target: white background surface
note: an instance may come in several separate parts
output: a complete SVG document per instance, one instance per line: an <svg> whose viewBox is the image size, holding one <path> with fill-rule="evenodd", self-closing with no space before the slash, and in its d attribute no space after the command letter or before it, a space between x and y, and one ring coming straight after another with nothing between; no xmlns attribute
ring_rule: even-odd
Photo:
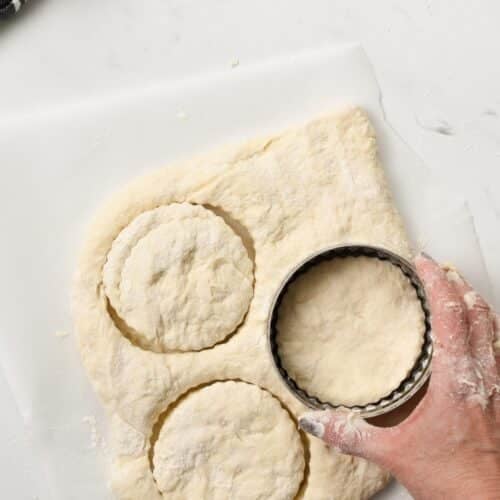
<svg viewBox="0 0 500 500"><path fill-rule="evenodd" d="M248 64L302 49L319 47L343 40L360 40L371 59L383 93L383 102L388 120L403 138L421 157L427 166L445 178L469 200L494 286L500 283L500 69L498 64L500 3L492 1L471 2L459 1L386 2L358 1L317 2L287 1L234 1L176 2L153 0L146 3L129 0L118 2L33 0L31 4L12 23L0 25L0 120L4 124L43 109L65 106L74 102L112 95L121 90L130 90L216 70L238 71ZM1 457L3 497L29 499L33 492L29 454L24 451L17 418L5 411L5 441L12 444ZM450 131L450 136L429 130L438 126ZM0 152L0 169L13 168L4 164ZM230 64L237 58L241 65L233 69Z"/></svg>
<svg viewBox="0 0 500 500"><path fill-rule="evenodd" d="M472 2L465 0L379 0L272 0L205 0L150 0L143 2L124 0L117 2L93 0L32 0L14 22L0 26L0 119L39 108L60 106L67 102L115 93L118 89L130 89L214 70L231 71L231 63L237 59L241 66L305 48L315 48L344 40L362 42L373 64L383 93L383 103L389 121L428 166L446 177L464 193L471 203L488 265L496 283L500 283L500 147L500 65L498 59L500 44L500 3L495 0ZM453 135L442 135L427 129L444 121Z"/></svg>

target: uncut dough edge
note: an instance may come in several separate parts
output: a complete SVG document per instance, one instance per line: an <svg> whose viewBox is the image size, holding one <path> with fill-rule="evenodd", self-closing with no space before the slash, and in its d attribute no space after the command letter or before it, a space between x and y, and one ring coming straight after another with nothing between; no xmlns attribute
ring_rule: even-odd
<svg viewBox="0 0 500 500"><path fill-rule="evenodd" d="M153 480L148 455L153 425L168 406L189 389L215 380L240 379L264 387L283 402L296 417L305 409L284 387L274 370L267 350L266 323L274 293L289 269L312 252L329 245L352 242L380 245L410 259L411 253L401 220L395 208L377 155L375 133L365 113L358 108L329 115L274 137L255 140L153 172L132 182L101 209L90 229L79 264L73 302L82 360L111 420L110 429L114 459L112 474L114 490L122 499L161 498ZM155 354L133 346L117 329L108 313L102 283L102 269L113 240L124 227L145 210L175 202L187 202L218 207L249 230L255 250L255 292L246 319L238 331L228 342L198 353ZM328 451L318 440L306 437L310 453L308 482L302 494L305 499L329 499L334 491L336 499L368 498L388 482L388 474L366 461Z"/></svg>

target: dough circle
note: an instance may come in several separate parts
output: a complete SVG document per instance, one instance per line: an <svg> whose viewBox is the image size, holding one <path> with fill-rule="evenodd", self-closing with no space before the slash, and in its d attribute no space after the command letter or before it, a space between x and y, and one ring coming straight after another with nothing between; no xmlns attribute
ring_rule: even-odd
<svg viewBox="0 0 500 500"><path fill-rule="evenodd" d="M173 350L189 351L207 348L221 341L234 331L242 321L248 309L253 293L253 264L241 239L220 217L204 207L187 203L175 203L144 212L125 227L114 241L103 269L103 285L111 305L121 320L126 324L128 333L141 347L158 352Z"/></svg>
<svg viewBox="0 0 500 500"><path fill-rule="evenodd" d="M391 263L368 257L346 257L323 262L299 277L290 286L280 307L277 326L278 350L283 366L300 387L313 396L333 404L349 406L373 403L390 394L408 376L420 354L425 334L424 314L415 290L407 277Z"/></svg>
<svg viewBox="0 0 500 500"><path fill-rule="evenodd" d="M154 446L153 465L153 474L160 491L170 499L194 499L209 498L213 500L233 498L240 500L261 499L282 500L295 498L303 478L305 462L302 444L294 422L276 399L268 392L256 386L242 382L217 382L188 394L167 416Z"/></svg>

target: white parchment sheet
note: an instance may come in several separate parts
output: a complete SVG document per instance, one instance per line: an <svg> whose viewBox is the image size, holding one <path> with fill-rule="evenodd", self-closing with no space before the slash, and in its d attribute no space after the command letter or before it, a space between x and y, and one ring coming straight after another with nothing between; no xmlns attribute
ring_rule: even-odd
<svg viewBox="0 0 500 500"><path fill-rule="evenodd" d="M395 198L415 242L437 258L456 263L486 296L490 294L489 283L466 204L450 192L445 184L435 184L428 171L385 122L380 103L380 93L370 65L363 50L356 45L305 52L245 69L244 64L220 74L208 75L198 79L161 85L25 116L0 125L0 161L2 172L0 269L2 278L0 286L0 362L14 400L4 402L17 407L13 409L36 467L38 498L61 500L99 500L111 497L107 487L105 435L100 407L81 367L70 315L71 281L86 222L105 198L131 178L170 161L222 145L299 124L328 111L351 104L367 108L378 132L382 159L391 182ZM408 498L401 487L393 487L379 498ZM68 332L67 337L55 336L56 332ZM97 418L97 428L93 430L92 417ZM20 471L19 482L27 477Z"/></svg>

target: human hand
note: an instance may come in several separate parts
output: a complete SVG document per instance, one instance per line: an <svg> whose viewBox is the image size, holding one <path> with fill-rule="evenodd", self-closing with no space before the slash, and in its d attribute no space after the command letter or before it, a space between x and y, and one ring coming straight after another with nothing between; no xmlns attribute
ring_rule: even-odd
<svg viewBox="0 0 500 500"><path fill-rule="evenodd" d="M432 363L432 374L426 394L408 418L394 427L376 427L352 413L327 411L307 413L300 418L299 424L302 429L318 437L341 452L366 458L392 472L408 489L415 499L500 499L500 319L487 304L454 270L444 269L431 259L422 255L415 260L417 271L424 284L430 305L434 348Z"/></svg>

